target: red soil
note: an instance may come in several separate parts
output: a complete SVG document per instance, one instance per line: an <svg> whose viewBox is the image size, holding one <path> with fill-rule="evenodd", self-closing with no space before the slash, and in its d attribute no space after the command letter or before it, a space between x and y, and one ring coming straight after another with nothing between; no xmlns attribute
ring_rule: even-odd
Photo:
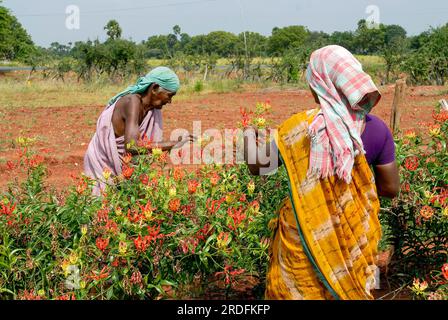
<svg viewBox="0 0 448 320"><path fill-rule="evenodd" d="M13 142L18 136L31 137L37 137L38 141L35 146L45 158L50 174L48 180L49 184L61 189L72 183L68 173L78 173L82 172L83 156L89 142L95 130L96 121L104 106L55 107L51 108L18 108L11 111L0 107L3 116L0 133L0 189L3 189L11 178L6 166L6 161L18 158L13 147ZM256 102L269 100L273 108L273 112L270 118L273 125L279 124L295 113L304 110L315 107L314 101L310 92L305 90L297 90L279 91L264 90L253 92L199 95L183 101L174 102L164 108L164 135L168 140L171 130L178 128L193 129L193 121L202 121L202 131L211 128L234 128L240 119L239 107L253 107ZM421 130L423 122L430 122L432 111L438 100L448 98L440 93L447 92L445 87L412 87L408 90L402 114L401 128ZM389 124L390 112L394 94L394 86L382 87L383 98L373 112Z"/></svg>

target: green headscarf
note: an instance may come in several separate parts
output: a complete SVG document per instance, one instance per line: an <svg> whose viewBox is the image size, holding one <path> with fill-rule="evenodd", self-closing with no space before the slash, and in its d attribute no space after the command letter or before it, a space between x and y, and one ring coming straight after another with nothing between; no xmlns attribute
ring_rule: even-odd
<svg viewBox="0 0 448 320"><path fill-rule="evenodd" d="M179 88L180 84L179 78L177 76L170 68L164 67L157 67L149 72L146 76L139 78L136 84L130 86L126 89L112 98L109 102L109 105L113 104L117 99L128 94L141 93L145 91L151 84L156 83L161 87L171 92L177 92Z"/></svg>

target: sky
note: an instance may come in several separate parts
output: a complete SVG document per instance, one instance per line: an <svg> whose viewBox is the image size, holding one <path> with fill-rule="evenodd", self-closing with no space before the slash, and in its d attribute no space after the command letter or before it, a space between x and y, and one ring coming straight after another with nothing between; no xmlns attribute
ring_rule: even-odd
<svg viewBox="0 0 448 320"><path fill-rule="evenodd" d="M37 45L47 47L53 42L65 43L93 39L105 40L107 36L103 28L111 18L118 21L123 30L123 37L139 42L153 35L170 33L174 25L179 25L183 31L191 35L206 34L212 31L220 30L238 33L245 31L253 31L270 36L272 28L293 25L305 25L309 30L329 32L355 30L360 19L371 19L386 24L398 24L404 27L410 35L418 34L432 27L436 27L448 23L448 0L284 0L72 0L3 0L2 5L10 9L23 25Z"/></svg>

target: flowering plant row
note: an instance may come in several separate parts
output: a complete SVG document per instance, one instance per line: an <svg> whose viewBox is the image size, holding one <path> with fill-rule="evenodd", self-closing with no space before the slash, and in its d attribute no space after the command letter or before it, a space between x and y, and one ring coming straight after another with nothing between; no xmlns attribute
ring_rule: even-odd
<svg viewBox="0 0 448 320"><path fill-rule="evenodd" d="M231 294L244 278L255 277L263 285L267 266L269 246L277 209L287 194L286 172L282 167L274 176L251 177L245 165L205 165L194 170L168 165L168 155L157 148L148 153L143 142L136 145L140 155L135 157L124 156L122 175L112 178L109 170L104 168L103 177L108 184L101 197L93 197L89 190L94 182L83 176L73 177L74 185L62 195L50 190L44 184L46 172L43 157L32 152L29 146L32 141L22 139L17 143L19 160L6 165L14 176L26 175L22 183L15 179L10 185L8 191L0 195L0 299L149 299L193 297L208 288L223 289L225 294ZM391 202L383 200L381 219L385 232L382 244L395 244L396 274L403 274L416 298L447 299L447 294L448 158L446 147L448 124L446 113L437 112L427 133L406 132L403 138L397 140L397 160L401 166L402 190L399 198ZM266 124L265 115L269 104L259 104L253 119L249 111L242 110L243 126L252 125L262 129Z"/></svg>

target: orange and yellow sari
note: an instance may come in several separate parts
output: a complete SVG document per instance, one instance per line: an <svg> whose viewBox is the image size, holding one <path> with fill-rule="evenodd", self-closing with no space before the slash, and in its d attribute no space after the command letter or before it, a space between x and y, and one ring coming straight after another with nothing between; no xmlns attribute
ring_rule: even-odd
<svg viewBox="0 0 448 320"><path fill-rule="evenodd" d="M377 245L382 233L378 217L379 203L373 175L364 156L360 155L356 157L352 173L352 182L348 184L335 176L320 180L317 176L307 176L309 166L310 144L307 129L319 110L312 110L295 115L283 123L279 128L276 140L283 162L287 169L289 180L290 198L285 200L279 212L277 227L270 251L270 264L267 278L265 299L292 299L297 300L338 299L347 300L373 299L370 291L374 288L376 267Z"/></svg>

